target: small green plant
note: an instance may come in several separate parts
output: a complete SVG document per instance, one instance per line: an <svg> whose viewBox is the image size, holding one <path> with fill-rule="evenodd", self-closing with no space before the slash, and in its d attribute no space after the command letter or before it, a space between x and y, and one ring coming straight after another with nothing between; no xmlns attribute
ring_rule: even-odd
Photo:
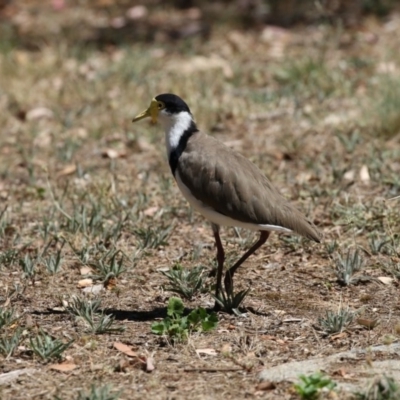
<svg viewBox="0 0 400 400"><path fill-rule="evenodd" d="M115 321L114 316L105 314L100 310L100 300L89 301L83 298L73 297L70 302L66 309L71 314L83 320L87 324L89 328L89 332L96 334L100 334L120 332L124 331L124 326L112 327Z"/></svg>
<svg viewBox="0 0 400 400"><path fill-rule="evenodd" d="M188 338L190 333L197 331L202 331L206 332L216 328L219 319L215 313L208 314L206 310L200 307L194 310L186 316L183 316L184 310L184 306L182 300L175 297L170 297L167 309L167 316L163 321L154 323L151 328L152 332L156 334L165 336L175 342L179 342L186 341Z"/></svg>
<svg viewBox="0 0 400 400"><path fill-rule="evenodd" d="M393 241L390 237L384 236L383 237L376 234L372 234L369 238L369 245L371 252L373 255L377 255L381 253L384 254L389 254L390 250L388 246L387 245Z"/></svg>
<svg viewBox="0 0 400 400"><path fill-rule="evenodd" d="M62 262L63 264L63 259L61 255L61 250L60 248L57 252L55 256L51 255L50 254L47 258L43 258L42 260L47 270L50 274L56 274L61 268Z"/></svg>
<svg viewBox="0 0 400 400"><path fill-rule="evenodd" d="M23 259L22 257L19 261L19 263L22 269L25 278L29 279L33 282L36 272L36 267L38 260L37 258L33 259L28 252Z"/></svg>
<svg viewBox="0 0 400 400"><path fill-rule="evenodd" d="M43 360L60 359L63 352L72 344L74 340L72 340L68 343L64 343L57 339L54 339L41 330L39 334L34 338L30 340L30 346L33 352Z"/></svg>
<svg viewBox="0 0 400 400"><path fill-rule="evenodd" d="M139 246L141 249L154 248L167 244L167 240L169 236L173 226L169 226L166 228L149 228L151 227L145 228L135 229L133 232L135 236L139 239Z"/></svg>
<svg viewBox="0 0 400 400"><path fill-rule="evenodd" d="M15 315L15 310L13 309L9 309L1 308L0 306L0 330L3 328L8 326L12 324L16 321L17 321L19 317Z"/></svg>
<svg viewBox="0 0 400 400"><path fill-rule="evenodd" d="M219 298L212 295L218 305L223 309L221 310L231 314L232 313L238 316L242 314L239 310L240 305L250 290L250 289L240 291L234 295L233 290L227 292L223 289L220 290Z"/></svg>
<svg viewBox="0 0 400 400"><path fill-rule="evenodd" d="M94 277L100 280L106 281L112 277L116 278L124 272L126 271L124 264L124 257L123 255L119 257L118 256L121 252L120 250L114 251L116 250L111 250L104 255L101 259L94 263L89 265L94 267L99 274Z"/></svg>
<svg viewBox="0 0 400 400"><path fill-rule="evenodd" d="M162 270L162 274L166 276L169 281L170 285L164 289L178 294L189 300L191 300L203 287L203 277L204 268L200 266L190 269L184 269L179 263L171 269L165 272Z"/></svg>
<svg viewBox="0 0 400 400"><path fill-rule="evenodd" d="M355 313L348 309L340 308L337 312L331 311L327 311L324 317L319 318L318 322L322 330L327 333L330 334L340 333L354 321L355 317Z"/></svg>
<svg viewBox="0 0 400 400"><path fill-rule="evenodd" d="M120 395L120 392L112 393L111 394L112 389L112 385L98 386L93 384L89 392L79 392L79 394L77 400L115 400L119 399Z"/></svg>
<svg viewBox="0 0 400 400"><path fill-rule="evenodd" d="M384 375L374 379L368 387L365 392L356 393L356 398L360 400L398 400L400 397L400 387L398 383L391 377Z"/></svg>
<svg viewBox="0 0 400 400"><path fill-rule="evenodd" d="M362 269L364 265L364 261L360 255L358 249L353 252L350 248L344 258L340 253L336 262L336 270L338 282L342 285L347 286L356 281L353 277L354 274Z"/></svg>
<svg viewBox="0 0 400 400"><path fill-rule="evenodd" d="M21 329L17 329L11 337L4 336L0 338L0 354L1 354L7 358L11 356L19 345L22 332L22 330Z"/></svg>
<svg viewBox="0 0 400 400"><path fill-rule="evenodd" d="M325 246L326 250L327 251L329 255L331 255L336 251L338 250L338 244L336 240L332 240L334 241L326 242Z"/></svg>
<svg viewBox="0 0 400 400"><path fill-rule="evenodd" d="M324 376L321 372L317 372L310 375L299 375L300 382L294 385L295 390L301 399L308 400L314 400L319 398L321 393L324 391L330 392L336 387L336 383L332 381L329 377Z"/></svg>
<svg viewBox="0 0 400 400"><path fill-rule="evenodd" d="M0 253L0 267L4 265L5 267L12 265L18 258L18 256L20 252L20 250L14 249L7 249Z"/></svg>

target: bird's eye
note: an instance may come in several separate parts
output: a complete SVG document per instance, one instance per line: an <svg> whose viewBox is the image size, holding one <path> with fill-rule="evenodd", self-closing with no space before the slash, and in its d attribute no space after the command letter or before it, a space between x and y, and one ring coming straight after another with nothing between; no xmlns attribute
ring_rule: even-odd
<svg viewBox="0 0 400 400"><path fill-rule="evenodd" d="M162 102L158 102L158 109L160 110L164 108L165 107L163 103Z"/></svg>

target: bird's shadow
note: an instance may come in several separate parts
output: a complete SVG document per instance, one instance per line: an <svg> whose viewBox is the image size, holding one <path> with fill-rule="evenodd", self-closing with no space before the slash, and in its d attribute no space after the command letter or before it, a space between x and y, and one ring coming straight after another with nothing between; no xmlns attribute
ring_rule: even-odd
<svg viewBox="0 0 400 400"><path fill-rule="evenodd" d="M106 308L101 310L104 314L111 315L117 321L134 321L138 322L153 321L158 319L162 319L167 317L167 307L157 307L151 310L140 311L130 310L124 310L112 308ZM56 310L49 308L46 310L40 311L38 310L32 311L31 315L39 315L44 316L55 315L59 314L68 315L67 311ZM188 315L193 309L191 308L185 308L184 315ZM213 309L206 309L209 313Z"/></svg>

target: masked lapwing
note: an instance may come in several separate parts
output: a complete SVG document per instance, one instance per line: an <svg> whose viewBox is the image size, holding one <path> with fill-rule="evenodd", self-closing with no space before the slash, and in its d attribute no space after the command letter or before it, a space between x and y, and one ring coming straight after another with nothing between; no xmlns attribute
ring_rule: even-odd
<svg viewBox="0 0 400 400"><path fill-rule="evenodd" d="M134 122L150 116L154 124L159 120L164 129L167 152L170 168L180 190L191 206L211 222L217 249L217 278L215 295L218 299L221 288L225 255L219 232L220 226L239 227L261 232L257 242L232 266L226 272L224 282L226 292L232 291L234 274L243 262L267 241L271 231L299 234L309 239L320 242L322 235L315 225L285 199L272 184L252 162L214 138L199 130L188 106L181 98L173 94L161 94L154 98L147 109L134 118Z"/></svg>

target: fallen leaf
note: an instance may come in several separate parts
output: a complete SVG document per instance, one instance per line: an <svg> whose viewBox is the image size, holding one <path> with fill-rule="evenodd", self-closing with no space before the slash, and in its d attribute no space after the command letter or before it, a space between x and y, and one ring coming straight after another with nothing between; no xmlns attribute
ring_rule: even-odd
<svg viewBox="0 0 400 400"><path fill-rule="evenodd" d="M354 180L355 172L354 170L350 170L346 172L345 172L343 176L343 178L347 180L352 181Z"/></svg>
<svg viewBox="0 0 400 400"><path fill-rule="evenodd" d="M44 107L38 107L28 111L26 114L26 119L29 120L36 120L44 118L49 118L49 119L53 118L54 114L53 111L48 108Z"/></svg>
<svg viewBox="0 0 400 400"><path fill-rule="evenodd" d="M387 277L381 276L383 277L378 277L377 279L384 284L386 284L387 285L392 283L393 282L393 278L389 277Z"/></svg>
<svg viewBox="0 0 400 400"><path fill-rule="evenodd" d="M330 337L330 340L335 340L347 337L347 333L345 332L341 332L341 333L334 335Z"/></svg>
<svg viewBox="0 0 400 400"><path fill-rule="evenodd" d="M256 390L274 390L276 388L276 384L273 382L269 381L265 381L260 383L259 383L256 388Z"/></svg>
<svg viewBox="0 0 400 400"><path fill-rule="evenodd" d="M126 155L126 152L123 150L118 151L114 149L107 149L102 151L101 155L106 158L114 159L127 156Z"/></svg>
<svg viewBox="0 0 400 400"><path fill-rule="evenodd" d="M91 268L87 266L84 266L80 268L80 274L83 275L87 275L92 273L93 272Z"/></svg>
<svg viewBox="0 0 400 400"><path fill-rule="evenodd" d="M103 157L107 157L111 159L115 159L119 157L119 152L113 149L107 149L103 151L102 154Z"/></svg>
<svg viewBox="0 0 400 400"><path fill-rule="evenodd" d="M56 370L62 372L68 372L74 370L77 366L76 364L67 362L63 362L65 363L55 364L53 364L48 367L51 369Z"/></svg>
<svg viewBox="0 0 400 400"><path fill-rule="evenodd" d="M378 322L378 320L376 319L371 319L359 318L356 320L357 324L364 326L370 329L372 329L377 326Z"/></svg>
<svg viewBox="0 0 400 400"><path fill-rule="evenodd" d="M98 294L103 290L104 290L104 285L102 284L97 284L95 285L86 287L82 290L84 294L85 293Z"/></svg>
<svg viewBox="0 0 400 400"><path fill-rule="evenodd" d="M119 351L129 356L130 357L138 357L138 354L131 349L131 347L121 342L114 342L113 346Z"/></svg>
<svg viewBox="0 0 400 400"><path fill-rule="evenodd" d="M86 279L83 279L79 281L78 282L77 286L79 287L77 288L82 288L90 286L92 286L93 282L93 280L89 278L84 278Z"/></svg>
<svg viewBox="0 0 400 400"><path fill-rule="evenodd" d="M360 170L360 173L359 173L361 181L365 183L369 183L370 179L369 171L367 166L365 165L363 165Z"/></svg>
<svg viewBox="0 0 400 400"><path fill-rule="evenodd" d="M76 172L76 166L75 164L72 164L65 166L62 170L58 172L57 176L60 177L61 177L65 176L70 175Z"/></svg>
<svg viewBox="0 0 400 400"><path fill-rule="evenodd" d="M147 357L146 360L146 369L145 367L146 372L152 372L155 368L154 359L151 357Z"/></svg>
<svg viewBox="0 0 400 400"><path fill-rule="evenodd" d="M210 348L206 348L204 349L196 349L197 356L198 355L203 354L210 355L214 356L218 354L217 353L215 349Z"/></svg>
<svg viewBox="0 0 400 400"><path fill-rule="evenodd" d="M154 216L159 209L159 207L155 206L151 207L150 207L143 212L144 215L147 216Z"/></svg>

